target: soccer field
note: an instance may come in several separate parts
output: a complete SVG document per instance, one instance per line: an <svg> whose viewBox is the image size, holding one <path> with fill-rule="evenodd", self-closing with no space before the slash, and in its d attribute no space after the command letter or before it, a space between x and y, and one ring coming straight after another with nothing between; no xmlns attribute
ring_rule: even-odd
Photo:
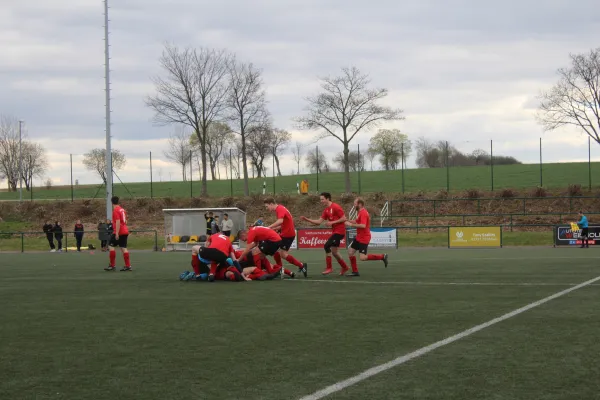
<svg viewBox="0 0 600 400"><path fill-rule="evenodd" d="M50 253L1 254L0 268L0 399L161 399L409 399L596 399L600 388L599 339L600 280L577 286L600 276L600 256L595 249L508 248L493 250L459 250L437 249L391 250L389 269L379 262L359 263L361 278L322 277L323 255L321 251L296 252L297 257L309 263L309 278L283 281L231 283L179 282L178 274L189 267L189 253L132 253L133 273L103 272L108 257L102 253ZM514 316L493 320L517 309ZM317 392L329 386L328 396ZM468 329L489 322L474 332Z"/></svg>

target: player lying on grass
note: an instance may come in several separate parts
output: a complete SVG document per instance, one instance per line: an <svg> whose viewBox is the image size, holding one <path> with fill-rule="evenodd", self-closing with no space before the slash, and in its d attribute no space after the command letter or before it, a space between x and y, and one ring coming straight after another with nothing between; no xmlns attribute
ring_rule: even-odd
<svg viewBox="0 0 600 400"><path fill-rule="evenodd" d="M281 243L280 244L279 249L274 255L274 259L277 265L283 265L282 258L294 266L298 267L298 272L302 272L305 278L307 275L307 264L299 261L289 253L291 247L295 239L296 233L295 227L292 215L285 206L277 204L274 198L268 198L264 200L265 207L270 211L276 214L277 220L267 228L275 230L280 230Z"/></svg>
<svg viewBox="0 0 600 400"><path fill-rule="evenodd" d="M216 234L208 237L204 247L197 245L192 248L192 265L195 274L195 278L199 280L201 273L201 264L203 263L210 266L207 279L214 282L217 272L221 269L227 270L230 266L227 259L231 259L231 263L237 267L238 270L241 274L241 267L239 267L232 244L229 238L222 234Z"/></svg>
<svg viewBox="0 0 600 400"><path fill-rule="evenodd" d="M346 221L345 226L356 228L356 235L352 243L348 249L349 258L351 263L352 273L348 276L360 276L357 266L357 262L355 254L357 250L360 254L360 261L382 261L387 269L388 263L388 258L387 254L367 255L369 242L370 243L371 238L370 225L370 216L365 207L364 200L357 198L354 202L354 206L357 212L357 219L353 221Z"/></svg>
<svg viewBox="0 0 600 400"><path fill-rule="evenodd" d="M346 230L344 224L347 220L344 212L340 205L332 202L332 198L330 193L324 192L320 194L320 202L325 208L320 218L316 220L309 219L301 215L301 219L313 225L321 225L325 220L327 226L332 228L332 234L324 245L324 249L326 254L326 268L321 274L327 275L333 272L331 254L333 254L341 268L340 275L344 275L349 269L347 265L339 253L339 249L341 242L345 237Z"/></svg>
<svg viewBox="0 0 600 400"><path fill-rule="evenodd" d="M246 242L247 244L240 257L243 259L248 254L257 248L263 256L274 256L280 248L281 242L281 237L273 230L269 228L261 226L250 227L248 231L243 230L239 232L239 239ZM295 277L295 273L287 269L282 269L283 273L293 278Z"/></svg>
<svg viewBox="0 0 600 400"><path fill-rule="evenodd" d="M273 268L268 260L261 255L260 251L256 248L250 253L248 253L243 259L242 256L243 250L236 250L236 255L243 270L242 274L252 280L272 280L279 276L281 272L281 266L276 266L279 268Z"/></svg>

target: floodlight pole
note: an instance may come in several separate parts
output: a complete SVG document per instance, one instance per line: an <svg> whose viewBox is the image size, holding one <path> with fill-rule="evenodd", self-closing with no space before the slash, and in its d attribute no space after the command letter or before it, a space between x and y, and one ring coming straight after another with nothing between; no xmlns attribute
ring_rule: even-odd
<svg viewBox="0 0 600 400"><path fill-rule="evenodd" d="M106 163L106 213L107 219L112 219L112 205L111 203L113 182L111 136L111 125L110 92L110 68L109 45L109 35L108 0L104 0L104 31L105 53L105 97L106 141L106 155L105 159Z"/></svg>
<svg viewBox="0 0 600 400"><path fill-rule="evenodd" d="M22 203L22 125L23 121L20 120L19 123L19 199Z"/></svg>

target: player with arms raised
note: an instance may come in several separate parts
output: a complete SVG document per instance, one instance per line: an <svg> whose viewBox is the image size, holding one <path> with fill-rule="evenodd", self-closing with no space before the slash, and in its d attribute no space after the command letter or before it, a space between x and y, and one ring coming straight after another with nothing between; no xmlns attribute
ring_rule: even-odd
<svg viewBox="0 0 600 400"><path fill-rule="evenodd" d="M112 218L114 226L114 231L109 242L109 259L110 265L103 270L110 271L114 271L116 262L116 252L115 247L118 246L121 250L125 265L120 271L132 271L130 260L130 255L127 248L127 245L129 233L127 225L127 214L124 208L119 205L119 197L114 196L110 199L113 205L113 213Z"/></svg>
<svg viewBox="0 0 600 400"><path fill-rule="evenodd" d="M276 213L277 220L267 228L275 230L280 229L281 242L278 251L274 254L274 258L277 265L282 265L282 258L291 264L299 268L298 272L302 272L305 278L307 275L307 264L301 262L288 253L295 239L296 234L295 227L292 215L286 207L282 205L278 205L273 198L268 198L264 200L265 207L270 211Z"/></svg>
<svg viewBox="0 0 600 400"><path fill-rule="evenodd" d="M356 251L360 252L360 261L383 261L385 267L387 268L388 264L388 254L367 255L368 247L371 239L370 224L370 216L365 207L364 200L357 198L354 202L354 206L357 212L357 219L353 221L348 221L344 224L347 226L356 228L356 236L348 250L350 260L352 269L352 273L348 276L360 276L357 266Z"/></svg>
<svg viewBox="0 0 600 400"><path fill-rule="evenodd" d="M324 249L326 253L326 268L321 274L327 275L333 272L331 254L335 257L338 263L341 267L340 275L344 275L349 269L343 258L339 254L339 247L345 236L345 223L347 219L343 210L340 205L332 202L332 198L330 193L324 192L320 194L320 201L325 207L320 219L314 220L302 216L301 219L313 225L321 225L325 220L327 226L332 227L332 234L324 245Z"/></svg>

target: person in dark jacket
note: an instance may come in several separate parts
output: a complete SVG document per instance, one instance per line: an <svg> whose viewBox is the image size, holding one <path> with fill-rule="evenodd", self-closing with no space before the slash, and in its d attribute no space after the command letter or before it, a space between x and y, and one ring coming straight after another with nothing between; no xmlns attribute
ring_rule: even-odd
<svg viewBox="0 0 600 400"><path fill-rule="evenodd" d="M55 249L53 233L53 225L49 222L51 221L46 221L46 222L43 226L43 231L46 235L50 248L51 253L56 251Z"/></svg>
<svg viewBox="0 0 600 400"><path fill-rule="evenodd" d="M107 223L101 220L99 222L97 226L98 236L98 240L100 240L101 244L101 250L102 252L106 251L107 242L105 240L107 232Z"/></svg>
<svg viewBox="0 0 600 400"><path fill-rule="evenodd" d="M74 228L74 234L76 239L77 251L81 253L81 247L82 241L84 234L84 227L80 220L77 220L75 225Z"/></svg>
<svg viewBox="0 0 600 400"><path fill-rule="evenodd" d="M58 252L62 252L62 247L63 231L59 221L56 221L55 224L52 229L55 238L57 242L57 250Z"/></svg>

